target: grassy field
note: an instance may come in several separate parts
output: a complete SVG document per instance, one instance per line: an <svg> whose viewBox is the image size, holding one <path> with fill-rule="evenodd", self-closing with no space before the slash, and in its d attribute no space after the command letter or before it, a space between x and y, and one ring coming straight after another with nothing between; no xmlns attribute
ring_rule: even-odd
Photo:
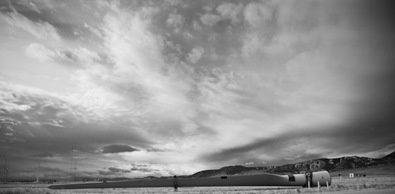
<svg viewBox="0 0 395 194"><path fill-rule="evenodd" d="M179 188L176 193L173 188L128 188L106 189L84 189L62 190L53 190L46 188L50 185L42 184L4 184L0 185L0 193L13 194L82 194L86 194L84 193L93 194L99 193L122 194L130 193L133 194L141 194L180 193L201 194L199 193L220 194L276 194L311 193L330 193L350 191L369 191L389 189L395 189L395 176L385 175L387 176L379 175L368 175L365 177L349 178L345 176L340 177L336 176L332 178L332 184L329 188L323 187L321 189L315 188L310 189L306 188L293 187L289 188L269 187L211 187Z"/></svg>
<svg viewBox="0 0 395 194"><path fill-rule="evenodd" d="M332 177L337 177L339 173L340 174L343 176L347 176L350 174L348 173L353 173L360 174L368 176L394 176L395 178L395 165L386 165L384 166L373 166L365 168L361 168L351 169L333 172L330 173Z"/></svg>

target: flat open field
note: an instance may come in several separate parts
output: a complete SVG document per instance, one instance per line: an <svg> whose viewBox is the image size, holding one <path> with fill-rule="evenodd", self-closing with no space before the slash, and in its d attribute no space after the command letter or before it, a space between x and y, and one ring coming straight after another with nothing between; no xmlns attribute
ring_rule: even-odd
<svg viewBox="0 0 395 194"><path fill-rule="evenodd" d="M350 172L351 173L359 174L369 176L394 176L395 178L395 165L387 165L383 166L373 166L365 168L361 168L351 169L339 171L332 172L330 173L332 177L336 177L340 174L343 176L348 176Z"/></svg>
<svg viewBox="0 0 395 194"><path fill-rule="evenodd" d="M100 193L121 194L131 193L132 194L141 194L180 193L201 194L199 193L220 194L280 194L303 193L347 193L351 194L358 193L389 193L395 193L395 176L368 175L370 176L357 178L339 177L332 177L332 184L329 188L323 187L321 189L315 188L307 189L309 188L291 187L205 187L183 188L179 188L176 193L173 188L127 188L105 189L83 189L61 190L52 190L48 188L49 184L21 184L13 183L0 185L0 193L21 194L29 193L36 194L40 193L49 194L83 194L87 193L92 194Z"/></svg>

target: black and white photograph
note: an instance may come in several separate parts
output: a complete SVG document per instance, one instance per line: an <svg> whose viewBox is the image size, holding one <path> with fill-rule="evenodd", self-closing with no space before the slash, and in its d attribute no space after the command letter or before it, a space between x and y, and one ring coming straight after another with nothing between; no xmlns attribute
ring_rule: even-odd
<svg viewBox="0 0 395 194"><path fill-rule="evenodd" d="M187 193L202 194L278 194L309 193L388 194L395 193L395 1L387 0L0 0L0 193L21 194L82 194L86 193L133 194Z"/></svg>

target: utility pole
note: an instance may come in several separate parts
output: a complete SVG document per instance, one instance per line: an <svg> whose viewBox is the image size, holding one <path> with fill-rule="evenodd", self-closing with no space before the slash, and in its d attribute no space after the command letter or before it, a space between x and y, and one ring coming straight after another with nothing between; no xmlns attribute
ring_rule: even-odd
<svg viewBox="0 0 395 194"><path fill-rule="evenodd" d="M70 175L70 179L72 179L72 161L73 161L71 156L70 161L70 170L69 168Z"/></svg>
<svg viewBox="0 0 395 194"><path fill-rule="evenodd" d="M71 151L70 166L70 179L73 181L75 178L75 170L74 170L75 168L73 163L75 162L74 159L74 146L71 147Z"/></svg>
<svg viewBox="0 0 395 194"><path fill-rule="evenodd" d="M7 158L5 158L4 167L4 178L6 184L8 181L8 173L7 162Z"/></svg>
<svg viewBox="0 0 395 194"><path fill-rule="evenodd" d="M74 166L73 171L74 169L73 178L74 179L75 179L77 172L77 161L78 160L74 159Z"/></svg>
<svg viewBox="0 0 395 194"><path fill-rule="evenodd" d="M77 162L78 161L74 160L74 180L76 176L77 165Z"/></svg>
<svg viewBox="0 0 395 194"><path fill-rule="evenodd" d="M36 177L37 179L36 180L37 184L40 180L39 181L40 169L40 164L42 163L38 162L37 171Z"/></svg>

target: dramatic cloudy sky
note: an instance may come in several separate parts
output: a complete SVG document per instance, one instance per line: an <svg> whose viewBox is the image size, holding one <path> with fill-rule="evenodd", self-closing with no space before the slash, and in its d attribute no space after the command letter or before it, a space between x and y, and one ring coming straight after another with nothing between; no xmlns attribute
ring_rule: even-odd
<svg viewBox="0 0 395 194"><path fill-rule="evenodd" d="M1 164L7 159L10 176L32 176L38 172L47 176L66 176L75 166L78 175L139 177L151 175L162 176L193 173L200 170L236 164L262 166L290 163L314 158L353 155L380 157L395 150L395 52L394 7L385 1L323 1L222 1L218 0L108 1L60 1L40 0L34 1L0 0L0 154Z"/></svg>

